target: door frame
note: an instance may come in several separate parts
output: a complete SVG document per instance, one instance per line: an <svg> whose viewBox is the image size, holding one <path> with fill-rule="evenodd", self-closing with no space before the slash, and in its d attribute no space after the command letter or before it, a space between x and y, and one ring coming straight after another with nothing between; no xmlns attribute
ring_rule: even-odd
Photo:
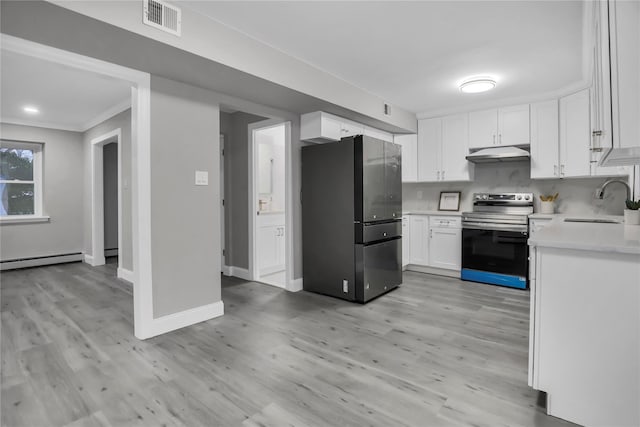
<svg viewBox="0 0 640 427"><path fill-rule="evenodd" d="M117 153L118 183L117 187L118 213L118 270L122 270L121 259L121 253L123 245L122 232L123 217L122 212L122 131L120 127L109 132L99 136L91 140L91 243L92 251L91 255L85 253L85 262L93 266L104 265L106 261L104 251L104 172L103 168L104 146L114 141L117 145Z"/></svg>
<svg viewBox="0 0 640 427"><path fill-rule="evenodd" d="M220 214L221 234L221 271L226 272L226 247L225 226L226 228L225 219L226 215L225 186L225 162L224 149L225 139L223 134L219 134L220 148L220 208L221 216Z"/></svg>
<svg viewBox="0 0 640 427"><path fill-rule="evenodd" d="M262 130L284 125L285 131L285 235L285 278L284 289L291 291L300 290L295 287L293 276L293 239L292 178L292 156L291 121L278 118L274 118L248 124L248 158L249 162L248 175L249 242L249 258L248 263L250 279L256 281L259 277L257 262L257 227L256 214L258 210L257 195L257 177L255 173L256 163L255 135L256 131Z"/></svg>
<svg viewBox="0 0 640 427"><path fill-rule="evenodd" d="M151 77L148 73L63 50L4 34L0 34L0 43L5 50L58 63L70 67L93 72L113 78L128 81L131 85L131 108L132 112L131 135L132 173L131 181L132 195L132 240L134 323L134 335L141 340L175 329L166 327L164 323L153 317L151 216Z"/></svg>

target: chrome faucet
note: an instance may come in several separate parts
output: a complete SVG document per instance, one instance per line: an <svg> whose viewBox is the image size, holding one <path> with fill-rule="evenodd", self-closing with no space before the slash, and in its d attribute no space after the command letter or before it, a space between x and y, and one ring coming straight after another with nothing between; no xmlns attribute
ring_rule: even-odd
<svg viewBox="0 0 640 427"><path fill-rule="evenodd" d="M604 191L607 186L613 183L619 183L624 185L626 189L626 198L628 201L631 197L631 190L628 184L624 181L620 179L610 179L605 182L602 186L596 189L595 196L598 199L603 199L604 197Z"/></svg>

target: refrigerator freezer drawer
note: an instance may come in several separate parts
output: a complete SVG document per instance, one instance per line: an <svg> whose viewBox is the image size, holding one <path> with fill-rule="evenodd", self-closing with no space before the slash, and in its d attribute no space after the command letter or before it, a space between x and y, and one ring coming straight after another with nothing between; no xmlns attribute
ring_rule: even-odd
<svg viewBox="0 0 640 427"><path fill-rule="evenodd" d="M401 220L396 221L371 224L360 224L362 223L355 224L355 242L364 244L384 240L388 240L392 238L402 236L402 227Z"/></svg>
<svg viewBox="0 0 640 427"><path fill-rule="evenodd" d="M356 245L356 301L363 303L391 290L400 285L402 281L402 238L392 239L375 244L367 245Z"/></svg>

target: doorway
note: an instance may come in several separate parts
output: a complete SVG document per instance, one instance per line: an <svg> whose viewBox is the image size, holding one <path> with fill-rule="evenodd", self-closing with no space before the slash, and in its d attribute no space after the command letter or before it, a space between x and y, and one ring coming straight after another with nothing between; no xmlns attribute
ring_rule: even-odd
<svg viewBox="0 0 640 427"><path fill-rule="evenodd" d="M121 182L122 161L121 144L122 132L120 128L94 138L91 142L92 188L91 196L92 226L92 255L87 257L87 262L93 266L105 265L106 261L105 255L114 255L113 248L106 248L116 243L118 248L122 248L122 195ZM113 154L114 145L116 158L115 167L116 171L114 176L113 165L110 158ZM119 254L116 249L115 253L118 257L118 265L121 265ZM114 189L112 185L116 182L115 189L115 201L113 197ZM117 229L113 232L114 222ZM116 207L115 212L113 208L114 203ZM114 233L116 237L114 242Z"/></svg>
<svg viewBox="0 0 640 427"><path fill-rule="evenodd" d="M116 267L121 267L119 256L120 240L121 233L119 217L121 192L119 186L120 166L118 160L118 141L106 143L103 147L103 206L104 212L103 216L104 220L104 255L107 264L116 264Z"/></svg>
<svg viewBox="0 0 640 427"><path fill-rule="evenodd" d="M290 207L291 193L289 161L290 157L290 122L274 119L249 124L249 157L250 161L249 176L250 255L249 264L252 280L287 289L291 279L291 212Z"/></svg>

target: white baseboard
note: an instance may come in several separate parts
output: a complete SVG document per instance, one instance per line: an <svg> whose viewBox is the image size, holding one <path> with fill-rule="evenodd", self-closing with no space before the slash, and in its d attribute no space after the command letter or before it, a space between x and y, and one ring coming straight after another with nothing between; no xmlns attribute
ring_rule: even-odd
<svg viewBox="0 0 640 427"><path fill-rule="evenodd" d="M119 254L117 247L116 249L109 249L104 251L104 255L105 257L109 257L118 256Z"/></svg>
<svg viewBox="0 0 640 427"><path fill-rule="evenodd" d="M224 313L224 305L222 300L214 303L153 319L148 327L143 331L136 330L136 336L140 339L146 339L198 323L222 316Z"/></svg>
<svg viewBox="0 0 640 427"><path fill-rule="evenodd" d="M98 258L88 254L84 254L84 262L92 266L98 266L103 265L107 262L106 261L104 257Z"/></svg>
<svg viewBox="0 0 640 427"><path fill-rule="evenodd" d="M76 254L58 256L50 256L39 258L28 259L12 261L5 261L0 263L0 271L10 270L15 269L58 264L63 263L74 262L83 260L83 254L78 253Z"/></svg>
<svg viewBox="0 0 640 427"><path fill-rule="evenodd" d="M232 266L226 266L226 265L222 267L222 271L224 275L229 276L237 277L246 280L252 280L251 275L248 269Z"/></svg>
<svg viewBox="0 0 640 427"><path fill-rule="evenodd" d="M455 278L460 278L461 272L460 270L451 270L433 267L423 266L410 264L405 267L404 271L410 271L437 275Z"/></svg>
<svg viewBox="0 0 640 427"><path fill-rule="evenodd" d="M294 279L290 281L287 287L287 290L293 292L298 292L302 290L303 290L303 279L301 278L297 278L299 279Z"/></svg>
<svg viewBox="0 0 640 427"><path fill-rule="evenodd" d="M134 276L133 271L118 267L117 270L117 277L133 284L134 280Z"/></svg>

